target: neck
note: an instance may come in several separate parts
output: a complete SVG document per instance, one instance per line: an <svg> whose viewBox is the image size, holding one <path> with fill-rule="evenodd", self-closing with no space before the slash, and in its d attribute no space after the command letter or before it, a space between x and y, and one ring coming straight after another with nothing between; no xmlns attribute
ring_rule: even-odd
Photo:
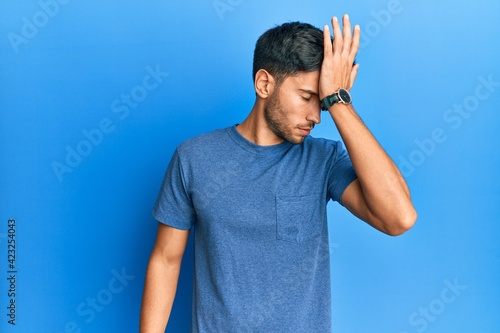
<svg viewBox="0 0 500 333"><path fill-rule="evenodd" d="M258 145L265 146L269 146L279 144L283 142L284 140L276 135L269 127L264 115L264 106L262 101L257 100L254 105L251 111L245 120L240 124L236 128L241 135L248 140Z"/></svg>

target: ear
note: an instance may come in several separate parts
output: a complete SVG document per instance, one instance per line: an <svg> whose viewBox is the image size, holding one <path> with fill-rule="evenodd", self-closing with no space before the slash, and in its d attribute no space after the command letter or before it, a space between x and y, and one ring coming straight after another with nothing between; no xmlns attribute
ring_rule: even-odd
<svg viewBox="0 0 500 333"><path fill-rule="evenodd" d="M269 97L272 93L276 86L276 82L274 78L270 73L263 69L260 69L255 76L254 88L257 95L261 98L265 99Z"/></svg>

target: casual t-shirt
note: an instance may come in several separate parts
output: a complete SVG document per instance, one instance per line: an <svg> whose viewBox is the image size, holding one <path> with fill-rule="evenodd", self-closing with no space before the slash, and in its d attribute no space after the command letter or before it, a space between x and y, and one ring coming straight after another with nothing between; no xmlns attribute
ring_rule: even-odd
<svg viewBox="0 0 500 333"><path fill-rule="evenodd" d="M330 199L340 202L343 191L356 177L348 155L340 142L307 136L302 144L283 143L270 146L259 146L245 139L234 126L195 137L181 144L174 153L166 172L153 214L158 221L178 229L194 228L194 265L192 319L192 332L212 333L231 332L263 332L268 333L289 332L314 333L331 332L331 306L330 273L326 205Z"/></svg>

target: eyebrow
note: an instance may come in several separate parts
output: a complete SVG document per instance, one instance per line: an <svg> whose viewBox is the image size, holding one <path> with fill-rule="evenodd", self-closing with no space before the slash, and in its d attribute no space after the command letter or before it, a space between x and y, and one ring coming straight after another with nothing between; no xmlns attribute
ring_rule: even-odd
<svg viewBox="0 0 500 333"><path fill-rule="evenodd" d="M300 89L299 87L299 91L300 91L316 96L320 95L318 93L308 89Z"/></svg>

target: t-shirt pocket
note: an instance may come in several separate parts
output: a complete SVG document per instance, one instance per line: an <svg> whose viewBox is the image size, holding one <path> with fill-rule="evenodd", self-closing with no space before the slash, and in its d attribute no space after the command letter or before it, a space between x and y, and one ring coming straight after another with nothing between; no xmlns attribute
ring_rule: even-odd
<svg viewBox="0 0 500 333"><path fill-rule="evenodd" d="M300 243L316 237L320 235L322 231L323 217L321 205L321 201L318 195L307 195L305 196L276 196L276 205L277 221L276 236L278 240L291 241Z"/></svg>

